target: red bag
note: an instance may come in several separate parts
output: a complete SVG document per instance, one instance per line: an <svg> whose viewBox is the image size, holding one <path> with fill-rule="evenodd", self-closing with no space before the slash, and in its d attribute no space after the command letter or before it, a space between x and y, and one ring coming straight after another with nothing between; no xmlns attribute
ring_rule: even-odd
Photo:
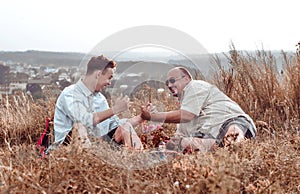
<svg viewBox="0 0 300 194"><path fill-rule="evenodd" d="M36 148L38 152L40 157L44 158L46 154L45 152L52 142L52 137L53 137L51 128L53 125L53 117L51 118L47 117L46 120L45 124L45 128L43 132L36 145Z"/></svg>

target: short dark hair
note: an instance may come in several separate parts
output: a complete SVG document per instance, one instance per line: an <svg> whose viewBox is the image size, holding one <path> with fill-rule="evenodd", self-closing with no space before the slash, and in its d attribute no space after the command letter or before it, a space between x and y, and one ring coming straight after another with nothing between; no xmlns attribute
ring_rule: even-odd
<svg viewBox="0 0 300 194"><path fill-rule="evenodd" d="M116 62L107 58L102 55L101 56L93 57L90 60L87 65L87 70L86 74L88 75L91 74L97 70L103 70L102 74L103 73L105 73L105 70L108 68L116 68L117 65Z"/></svg>

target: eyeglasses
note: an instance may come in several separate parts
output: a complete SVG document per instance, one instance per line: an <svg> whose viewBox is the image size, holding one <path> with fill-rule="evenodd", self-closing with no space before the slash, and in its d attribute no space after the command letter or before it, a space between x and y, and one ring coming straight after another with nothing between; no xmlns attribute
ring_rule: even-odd
<svg viewBox="0 0 300 194"><path fill-rule="evenodd" d="M167 80L166 81L165 83L167 87L169 84L169 83L174 84L176 81L181 79L185 77L184 75L178 78L171 78Z"/></svg>

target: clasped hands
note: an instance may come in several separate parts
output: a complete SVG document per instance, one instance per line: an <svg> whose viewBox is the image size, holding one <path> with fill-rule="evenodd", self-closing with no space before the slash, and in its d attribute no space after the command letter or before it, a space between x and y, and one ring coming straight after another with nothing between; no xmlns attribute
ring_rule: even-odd
<svg viewBox="0 0 300 194"><path fill-rule="evenodd" d="M127 96L123 96L113 99L113 104L114 104L112 108L115 115L121 112L126 111L129 109L131 103L129 97ZM149 103L145 106L141 106L141 115L143 115L142 117L146 118L143 120L150 120L150 114L157 111L155 106L154 106L150 103Z"/></svg>
<svg viewBox="0 0 300 194"><path fill-rule="evenodd" d="M130 105L130 101L128 97L126 96L122 97L122 96L113 100L114 104L112 108L114 114L117 114L121 112L126 111L129 109ZM157 111L155 106L154 106L150 103L149 103L145 106L141 106L141 115L140 115L143 120L150 120L151 118L151 113L155 112Z"/></svg>
<svg viewBox="0 0 300 194"><path fill-rule="evenodd" d="M145 106L141 106L141 118L144 120L150 120L151 118L151 113L157 112L156 107L154 106L150 103L149 103Z"/></svg>

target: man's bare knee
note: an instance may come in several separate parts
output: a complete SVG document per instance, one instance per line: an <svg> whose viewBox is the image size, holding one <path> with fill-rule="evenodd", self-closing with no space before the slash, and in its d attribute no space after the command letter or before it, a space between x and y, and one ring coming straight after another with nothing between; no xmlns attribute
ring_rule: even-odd
<svg viewBox="0 0 300 194"><path fill-rule="evenodd" d="M73 140L75 140L75 141L80 143L83 144L84 147L88 147L92 144L91 143L88 137L88 133L86 127L84 126L80 123L75 123L73 127L73 133L72 137L73 135Z"/></svg>
<svg viewBox="0 0 300 194"><path fill-rule="evenodd" d="M245 136L243 130L241 130L239 126L235 124L229 126L224 138L223 141L225 146L230 144L234 142L236 143L239 142L243 141L245 138Z"/></svg>

